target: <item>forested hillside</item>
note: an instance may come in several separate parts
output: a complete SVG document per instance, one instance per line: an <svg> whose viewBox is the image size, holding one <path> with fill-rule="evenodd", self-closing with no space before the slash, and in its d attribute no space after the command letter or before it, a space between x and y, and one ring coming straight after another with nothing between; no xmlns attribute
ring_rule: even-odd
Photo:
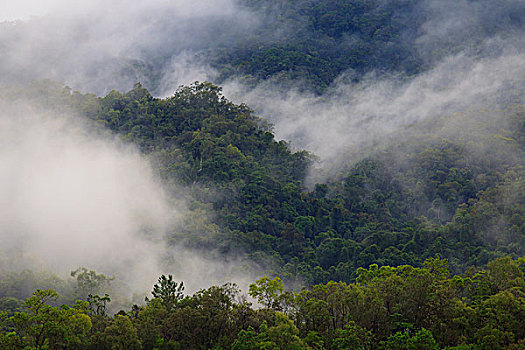
<svg viewBox="0 0 525 350"><path fill-rule="evenodd" d="M173 229L169 238L199 249L218 249L223 253L242 252L258 263L282 277L308 284L325 283L331 280L353 281L357 268L374 264L395 266L408 263L419 267L426 258L437 256L449 259L452 271L459 273L471 266L481 266L502 254L517 257L524 255L524 137L525 113L522 105L514 105L503 111L479 111L484 114L497 113L504 116L498 125L483 124L448 139L423 134L425 128L413 130L389 149L371 154L333 179L307 189L303 181L314 156L304 151L292 152L284 141L275 141L268 125L246 106L233 104L221 95L221 89L209 83L199 83L179 89L174 96L164 99L153 98L140 84L125 94L114 91L103 97L73 93L59 85L44 82L31 87L25 93L51 108L67 106L80 111L94 122L135 144L156 163L165 183L173 185L172 190L180 193L181 185L195 215L200 217Z"/></svg>
<svg viewBox="0 0 525 350"><path fill-rule="evenodd" d="M421 63L417 53L411 45L415 35L414 30L424 18L418 17L415 11L416 3L412 1L385 2L381 1L242 1L244 6L262 16L262 25L253 35L220 53L216 60L219 66L225 63L233 67L236 73L251 76L256 79L303 80L311 87L321 91L330 85L337 76L351 68L355 71L356 77L372 69L384 72L393 71L402 71L410 74L420 69ZM232 73L224 70L225 74Z"/></svg>
<svg viewBox="0 0 525 350"><path fill-rule="evenodd" d="M80 13L64 2L63 9L29 19L0 21L0 346L4 349L448 349L523 349L525 345L525 25L525 2L518 0L179 0L174 2L137 0L134 5L108 0L103 7L98 3Z"/></svg>

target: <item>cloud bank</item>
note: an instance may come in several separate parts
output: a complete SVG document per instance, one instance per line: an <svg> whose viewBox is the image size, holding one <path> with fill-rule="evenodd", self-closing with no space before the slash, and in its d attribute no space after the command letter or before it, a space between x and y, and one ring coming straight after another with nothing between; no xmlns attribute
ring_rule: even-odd
<svg viewBox="0 0 525 350"><path fill-rule="evenodd" d="M310 95L293 90L283 93L271 88L271 83L263 84L247 93L235 82L226 85L225 90L236 99L245 101L260 114L266 117L273 123L277 138L291 141L293 146L300 149L306 149L321 157L325 167L344 156L345 152L361 157L359 150L368 149L373 146L388 146L388 140L404 130L418 123L448 114L488 108L494 110L509 102L504 94L519 91L525 86L525 56L522 52L511 49L504 54L494 57L474 58L464 53L446 57L431 69L414 77L396 77L375 79L373 73L357 83L346 83L343 75L330 92L322 96ZM443 132L444 137L452 131L434 130L434 132Z"/></svg>
<svg viewBox="0 0 525 350"><path fill-rule="evenodd" d="M117 278L118 284L126 286L123 295L148 292L160 274L173 274L177 280L184 280L189 292L230 280L246 287L250 279L243 259L234 259L230 262L184 248L183 242L166 241L187 211L178 198L168 198L148 160L141 156L136 148L118 141L113 137L75 117L47 112L24 105L0 101L0 242L0 271L28 269L52 271L62 276L79 267L86 267Z"/></svg>
<svg viewBox="0 0 525 350"><path fill-rule="evenodd" d="M288 141L297 149L307 149L321 158L319 166L324 173L336 173L340 168L341 163L351 164L377 150L389 147L397 139L404 137L404 132L416 125L449 115L456 115L449 119L451 126L425 131L446 137L455 133L475 118L482 118L476 110L498 110L510 103L523 103L525 84L525 2L516 0L488 1L423 0L417 2L411 13L405 13L412 19L403 21L417 23L416 30L410 27L404 35L423 63L420 72L410 76L396 73L386 74L372 71L356 80L354 71L343 72L322 96L305 92L301 87L284 90L269 79L251 90L234 78L225 84L225 93L237 102L245 102L273 124L276 137ZM501 114L491 113L492 123L496 124Z"/></svg>
<svg viewBox="0 0 525 350"><path fill-rule="evenodd" d="M110 273L117 271L127 271L126 275L141 275L157 271L163 251L163 235L175 214L147 162L133 148L120 144L108 137L93 134L88 127L70 117L59 117L22 106L7 106L3 102L0 117L0 209L0 234L4 254L21 252L26 256L34 256L43 261L50 270L65 273L80 266L86 266Z"/></svg>
<svg viewBox="0 0 525 350"><path fill-rule="evenodd" d="M152 90L156 90L163 75L168 75L174 88L182 84L186 84L204 75L189 73L203 71L200 67L192 68L198 58L197 52L203 54L224 44L234 42L239 36L247 34L257 24L255 19L245 11L239 9L233 0L221 0L135 1L131 4L125 1L111 0L76 3L63 1L50 3L48 8L41 11L49 14L22 21L9 21L0 23L0 83L22 83L38 79L49 79L61 82L81 91L104 94L113 89L129 91L138 80Z"/></svg>

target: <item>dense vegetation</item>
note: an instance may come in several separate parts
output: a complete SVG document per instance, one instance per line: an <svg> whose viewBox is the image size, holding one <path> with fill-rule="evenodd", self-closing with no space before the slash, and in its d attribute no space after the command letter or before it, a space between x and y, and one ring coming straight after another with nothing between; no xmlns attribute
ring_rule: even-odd
<svg viewBox="0 0 525 350"><path fill-rule="evenodd" d="M480 115L498 114L496 126L484 121L468 125L468 132L451 134L449 138L425 134L425 125L415 128L404 141L384 151L377 151L325 183L316 184L311 191L304 186L304 177L314 157L306 152L292 152L284 141L276 142L269 126L244 105L235 105L223 97L219 88L207 82L180 88L171 98L157 99L139 84L125 94L113 91L103 98L79 93L50 82L40 82L20 90L4 88L1 97L34 103L51 110L69 110L137 145L157 166L167 186L184 195L191 207L186 220L172 230L168 239L199 249L218 248L224 254L243 253L290 284L299 281L310 287L301 293L285 292L279 279L262 278L250 287L250 294L266 307L256 310L240 296L235 285L217 286L183 297L181 285L164 276L155 287L152 300L111 317L105 307L112 297L102 294L110 279L87 270L75 271L76 288L55 277L2 271L0 289L3 329L0 339L3 349L77 349L193 349L198 348L273 349L442 349L518 349L524 345L523 258L525 222L524 177L525 115L523 105L517 102L503 111L479 111ZM62 289L64 306L58 306L58 295L53 289L39 290L23 302L32 289L44 287ZM473 267L488 264L484 271ZM450 260L433 259L437 254Z"/></svg>
<svg viewBox="0 0 525 350"><path fill-rule="evenodd" d="M339 280L354 281L356 269L374 264L395 266L406 263L419 267L425 259L438 255L449 259L452 271L459 273L471 266L482 266L495 257L506 255L519 257L525 254L524 117L523 105L516 104L503 111L478 113L488 115L498 113L498 122L493 125L482 118L467 127L468 131L446 138L426 135L424 127L412 131L409 138L388 150L376 152L349 168L327 183L315 185L312 191L306 189L303 180L313 157L304 151L292 153L284 141L275 141L268 125L254 115L247 106L233 104L222 96L219 88L208 83L196 84L179 89L174 96L164 99L153 98L140 84L126 94L113 91L103 98L75 93L50 82L29 87L25 93L49 106L69 106L135 144L157 164L166 184L173 186L178 195L185 195L191 210L186 221L172 231L168 239L201 249L218 248L223 254L244 252L254 261L285 279L310 284Z"/></svg>
<svg viewBox="0 0 525 350"><path fill-rule="evenodd" d="M323 90L342 72L351 69L360 74L371 69L382 71L404 71L408 73L414 73L420 64L415 51L411 49L403 34L408 30L409 24L413 26L419 24L412 18L402 18L400 14L409 12L414 6L414 1L322 1L265 1L252 0L240 2L261 17L262 25L251 37L225 49L215 60L219 67L226 63L233 68L236 74L250 76L256 80L274 78L281 80L302 80L319 91ZM228 76L232 71L224 70ZM279 29L276 34L274 27Z"/></svg>
<svg viewBox="0 0 525 350"><path fill-rule="evenodd" d="M462 275L450 275L446 260L428 259L422 269L406 265L394 267L371 265L369 269L358 269L357 283L332 282L317 285L298 293L285 291L279 278L261 278L250 286L250 295L258 300L262 308L254 309L250 303L240 297L238 288L234 285L213 286L188 296L183 295L184 287L170 276L161 276L153 289L153 299L147 299L144 306L134 306L113 316L107 314L106 307L111 301L109 297L89 294L86 301L78 301L73 305L54 305L58 295L54 290L38 290L17 309L8 309L0 314L0 346L4 349L248 349L454 349L522 349L525 342L524 318L525 261L500 258L489 263L486 269L472 269Z"/></svg>
<svg viewBox="0 0 525 350"><path fill-rule="evenodd" d="M276 268L284 266L278 273L284 277L297 278L312 283L326 282L332 279L350 281L358 267L367 267L371 264L392 265L407 263L419 265L427 258L439 254L450 259L455 272L472 265L481 266L498 255L511 254L516 257L524 255L525 203L523 158L524 145L523 128L525 115L522 105L504 112L509 114L494 130L489 125L465 138L458 136L455 140L436 137L403 145L399 149L376 154L354 165L338 180L316 185L313 191L306 191L302 181L312 158L305 152L292 153L283 142L276 142L266 126L245 106L236 106L222 97L217 87L205 83L182 88L172 97L164 100L154 99L140 86L124 95L114 92L99 100L98 113L92 117L135 143L158 160L165 179L191 186L190 196L196 207L212 207L216 215L203 225L214 224L217 228L203 227L197 230L212 233L198 238L187 232L196 247L219 246L225 251L247 251L255 260L266 256ZM395 162L391 160L397 157L405 157ZM484 152L482 158L475 152Z"/></svg>

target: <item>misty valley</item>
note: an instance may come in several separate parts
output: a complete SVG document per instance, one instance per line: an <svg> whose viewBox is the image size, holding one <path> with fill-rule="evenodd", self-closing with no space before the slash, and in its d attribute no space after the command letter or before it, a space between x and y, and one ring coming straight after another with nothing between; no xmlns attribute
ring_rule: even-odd
<svg viewBox="0 0 525 350"><path fill-rule="evenodd" d="M360 349L365 350L438 349L525 349L525 3L520 0L219 0L136 1L132 5L113 0L77 6L66 1L0 4L0 9L0 78L0 349L158 349Z"/></svg>

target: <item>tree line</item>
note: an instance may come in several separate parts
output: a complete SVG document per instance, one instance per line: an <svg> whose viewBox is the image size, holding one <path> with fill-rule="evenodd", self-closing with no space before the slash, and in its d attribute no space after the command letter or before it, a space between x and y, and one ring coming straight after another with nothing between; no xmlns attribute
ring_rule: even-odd
<svg viewBox="0 0 525 350"><path fill-rule="evenodd" d="M522 349L525 343L525 330L522 323L525 318L525 258L513 260L509 256L490 261L485 269L473 268L461 275L451 275L447 259L431 258L426 260L423 267L401 265L396 267L372 265L358 269L356 283L336 282L332 281L296 292L286 289L279 277L263 277L249 286L250 299L241 293L236 285L230 283L201 290L191 295L184 295L184 282L178 282L170 275L162 275L153 287L152 298L147 298L144 305L135 305L114 315L107 314L107 304L111 302L110 297L90 294L72 304L56 305L57 293L51 289L35 291L25 302L21 311L1 311L0 316L0 347L7 350L28 349L244 349L422 349Z"/></svg>

